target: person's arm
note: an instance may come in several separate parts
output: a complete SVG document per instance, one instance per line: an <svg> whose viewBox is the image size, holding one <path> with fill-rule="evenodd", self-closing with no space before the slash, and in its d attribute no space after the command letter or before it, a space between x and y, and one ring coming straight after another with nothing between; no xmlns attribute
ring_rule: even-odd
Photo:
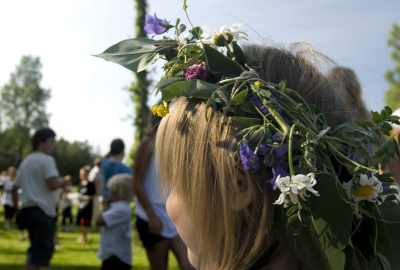
<svg viewBox="0 0 400 270"><path fill-rule="evenodd" d="M148 224L150 233L154 235L160 235L162 228L162 223L160 219L156 214L152 207L147 194L144 188L143 184L145 175L150 159L153 154L153 147L151 147L151 138L146 136L142 140L137 150L135 158L135 164L133 178L133 188L134 192L138 199L140 203L146 212L148 217Z"/></svg>
<svg viewBox="0 0 400 270"><path fill-rule="evenodd" d="M60 177L53 177L46 179L46 181L48 186L51 190L55 190L63 187L64 185L64 178Z"/></svg>
<svg viewBox="0 0 400 270"><path fill-rule="evenodd" d="M103 206L103 210L98 216L96 220L96 225L100 226L104 226L107 225L104 219L102 214L109 209L111 202L110 198L107 198L104 202Z"/></svg>

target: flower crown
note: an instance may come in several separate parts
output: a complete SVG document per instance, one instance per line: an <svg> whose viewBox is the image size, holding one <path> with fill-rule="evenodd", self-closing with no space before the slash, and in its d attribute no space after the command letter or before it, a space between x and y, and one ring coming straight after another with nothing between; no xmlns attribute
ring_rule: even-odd
<svg viewBox="0 0 400 270"><path fill-rule="evenodd" d="M276 208L275 229L280 242L289 249L302 261L313 269L349 269L354 256L361 265L368 266L377 259L383 268L400 264L399 258L393 254L389 244L400 243L399 233L394 237L393 231L399 228L400 210L396 196L397 190L392 188L392 174L379 174L378 166L387 164L391 156L400 155L398 146L392 137L370 156L365 146L374 142L371 132L390 136L391 123L400 124L398 116L391 116L392 111L388 106L379 113L373 111L373 122L339 123L333 127L328 126L323 114L312 104L287 87L285 80L278 84L263 81L256 72L253 59L247 59L237 41L247 38L247 34L239 29L242 25L237 24L214 31L206 27L193 27L188 32L179 19L173 25L147 13L145 31L153 36L163 34L172 28L176 29L173 38L165 37L161 39L137 38L122 41L112 46L97 56L121 65L134 72L139 72L146 69L159 59L167 60L163 67L165 74L155 87L161 92L162 102L152 107L153 113L163 117L168 114L168 102L178 96L207 100L207 106L230 116L231 123L240 129L231 147L233 157L244 166L245 170L258 170L260 165L272 169L272 178L267 180L274 190L280 190L280 195L274 204L283 206ZM339 167L347 171L350 177L347 182L340 182L338 174ZM184 0L184 12L188 8Z"/></svg>

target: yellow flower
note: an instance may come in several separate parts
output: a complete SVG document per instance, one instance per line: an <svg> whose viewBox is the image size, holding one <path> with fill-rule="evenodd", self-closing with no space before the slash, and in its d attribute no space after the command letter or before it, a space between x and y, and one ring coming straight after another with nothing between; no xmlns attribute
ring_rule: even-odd
<svg viewBox="0 0 400 270"><path fill-rule="evenodd" d="M159 105L153 105L152 108L153 115L156 115L158 108Z"/></svg>
<svg viewBox="0 0 400 270"><path fill-rule="evenodd" d="M183 3L183 9L185 12L188 7L188 5L186 5L186 0L184 0Z"/></svg>
<svg viewBox="0 0 400 270"><path fill-rule="evenodd" d="M156 114L161 117L164 117L169 113L168 106L160 105L153 105L152 107L152 111L155 116Z"/></svg>
<svg viewBox="0 0 400 270"><path fill-rule="evenodd" d="M261 86L261 83L258 81L257 81L253 84L258 88L262 87Z"/></svg>

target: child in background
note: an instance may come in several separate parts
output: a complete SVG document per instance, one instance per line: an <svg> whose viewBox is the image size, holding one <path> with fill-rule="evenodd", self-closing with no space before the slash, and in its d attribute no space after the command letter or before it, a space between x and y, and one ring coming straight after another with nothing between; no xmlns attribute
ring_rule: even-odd
<svg viewBox="0 0 400 270"><path fill-rule="evenodd" d="M12 193L13 187L14 185L13 180L15 176L16 169L12 166L10 166L7 171L7 172L1 179L1 184L3 187L3 192L1 198L1 203L4 207L5 219L4 225L4 229L9 230L11 227L12 218L13 218L15 212L15 208L14 204L12 200Z"/></svg>
<svg viewBox="0 0 400 270"><path fill-rule="evenodd" d="M130 204L133 198L132 185L132 174L118 174L111 177L107 184L109 194L104 203L104 209L98 217L96 221L97 225L101 226L101 232L100 247L97 254L98 258L102 260L102 270L113 269L121 269L119 270L131 269L132 256L131 245L132 216Z"/></svg>
<svg viewBox="0 0 400 270"><path fill-rule="evenodd" d="M62 225L61 229L62 231L66 231L66 221L69 220L68 224L69 226L69 232L72 232L73 230L72 208L72 202L68 195L71 191L72 190L71 177L72 176L68 175L64 177L66 184L65 183L65 188L63 190L62 198L60 202L60 206L62 210Z"/></svg>
<svg viewBox="0 0 400 270"><path fill-rule="evenodd" d="M91 224L92 211L93 205L92 201L96 191L95 187L93 183L88 181L88 178L91 167L89 166L85 166L80 169L80 176L81 182L79 188L79 208L77 218L77 224L81 233L81 235L77 240L78 243L87 244L87 236L88 228L90 228Z"/></svg>

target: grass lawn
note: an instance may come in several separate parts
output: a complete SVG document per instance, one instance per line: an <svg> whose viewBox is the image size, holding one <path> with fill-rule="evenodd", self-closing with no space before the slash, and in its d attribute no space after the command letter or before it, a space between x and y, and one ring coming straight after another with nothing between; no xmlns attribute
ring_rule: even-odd
<svg viewBox="0 0 400 270"><path fill-rule="evenodd" d="M78 230L75 226L74 232L58 232L61 249L55 252L51 261L51 267L41 269L64 270L89 270L100 269L101 262L96 256L99 245L100 234L96 232L94 227L88 238L88 243L84 245L76 243L76 240L79 236ZM25 263L27 249L29 246L29 240L23 241L19 241L20 233L15 227L7 231L3 229L4 217L4 208L0 205L0 269L5 270L22 270ZM145 251L141 244L135 226L133 226L132 237L132 244L133 254L132 269L150 269ZM177 262L173 254L170 251L169 258L169 264L168 269L179 269Z"/></svg>

